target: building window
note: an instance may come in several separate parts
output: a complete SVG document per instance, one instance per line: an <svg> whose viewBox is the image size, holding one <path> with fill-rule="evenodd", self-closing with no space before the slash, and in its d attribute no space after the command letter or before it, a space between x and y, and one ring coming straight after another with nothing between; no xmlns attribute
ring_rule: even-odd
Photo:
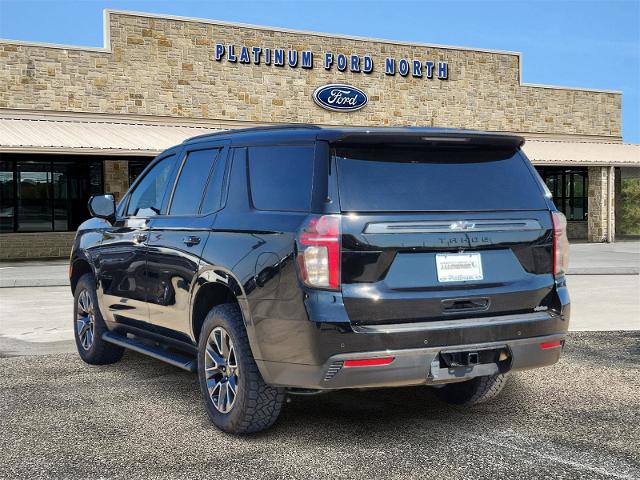
<svg viewBox="0 0 640 480"><path fill-rule="evenodd" d="M90 157L76 157L71 160L65 156L31 155L22 154L10 155L6 154L0 164L0 232L30 232L73 231L85 220L89 217L87 202L91 195L103 193L103 161Z"/></svg>
<svg viewBox="0 0 640 480"><path fill-rule="evenodd" d="M15 187L14 180L14 167L13 162L7 161L0 161L0 233L5 232L10 232L14 231L14 221L15 213L14 192Z"/></svg>
<svg viewBox="0 0 640 480"><path fill-rule="evenodd" d="M564 213L568 220L579 221L586 220L588 211L587 193L588 187L588 174L586 168L576 168L547 167L537 169L553 196L554 203L558 209Z"/></svg>

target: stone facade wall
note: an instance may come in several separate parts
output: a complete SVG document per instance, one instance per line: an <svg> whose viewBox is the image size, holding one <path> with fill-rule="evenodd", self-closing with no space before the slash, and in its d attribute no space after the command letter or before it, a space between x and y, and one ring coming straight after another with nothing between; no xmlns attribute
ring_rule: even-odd
<svg viewBox="0 0 640 480"><path fill-rule="evenodd" d="M588 235L587 239L592 242L603 242L607 240L608 232L608 217L607 213L608 209L609 193L608 187L609 167L589 167L588 172ZM615 225L615 219L612 219L611 225ZM611 213L612 217L615 213L612 209ZM611 204L615 205L615 198Z"/></svg>
<svg viewBox="0 0 640 480"><path fill-rule="evenodd" d="M519 84L519 55L352 39L171 19L153 18L123 13L110 13L110 53L90 50L53 48L4 42L0 43L0 108L139 114L255 122L302 122L326 124L375 125L411 125L473 128L501 131L608 136L620 138L621 134L621 95L613 93L537 87ZM313 51L313 69L234 63L214 60L216 42L228 44ZM325 111L310 100L314 88L327 83L348 83L360 88L369 95L369 104L359 111L347 113ZM449 79L444 80L384 75L385 57L448 62ZM369 74L325 70L322 65L324 51L372 56L375 70Z"/></svg>
<svg viewBox="0 0 640 480"><path fill-rule="evenodd" d="M117 202L127 190L129 186L128 169L128 161L124 160L110 160L108 161L104 161L104 192L114 194Z"/></svg>
<svg viewBox="0 0 640 480"><path fill-rule="evenodd" d="M75 232L47 232L43 233L4 233L0 235L0 260L16 260L42 258L60 258L69 257L75 234Z"/></svg>
<svg viewBox="0 0 640 480"><path fill-rule="evenodd" d="M567 232L569 240L584 240L588 238L588 221L569 221L567 227Z"/></svg>

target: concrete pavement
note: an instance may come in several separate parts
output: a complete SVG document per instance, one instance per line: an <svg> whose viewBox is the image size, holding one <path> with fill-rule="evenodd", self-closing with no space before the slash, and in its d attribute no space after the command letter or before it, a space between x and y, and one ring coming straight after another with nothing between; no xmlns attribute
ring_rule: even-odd
<svg viewBox="0 0 640 480"><path fill-rule="evenodd" d="M570 245L570 260L569 273L574 275L603 274L609 275L614 274L640 274L640 241L622 241L609 244L605 243L593 244L595 243L574 243Z"/></svg>
<svg viewBox="0 0 640 480"><path fill-rule="evenodd" d="M0 356L22 354L20 355L42 354L73 351L75 347L73 336L73 323L72 319L73 299L69 286L63 287L11 288L0 288Z"/></svg>
<svg viewBox="0 0 640 480"><path fill-rule="evenodd" d="M69 264L68 260L62 259L54 260L39 260L19 262L0 262L0 288L17 287L29 287L60 286L69 285Z"/></svg>

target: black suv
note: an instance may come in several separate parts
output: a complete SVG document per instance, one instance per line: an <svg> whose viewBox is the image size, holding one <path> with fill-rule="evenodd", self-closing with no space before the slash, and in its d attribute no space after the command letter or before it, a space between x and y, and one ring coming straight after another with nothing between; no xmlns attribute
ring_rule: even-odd
<svg viewBox="0 0 640 480"><path fill-rule="evenodd" d="M93 197L88 204L93 217L79 228L72 253L70 273L78 352L90 365L118 362L126 347L197 373L210 421L227 432L244 433L265 430L278 418L286 393L311 393L334 389L429 385L446 402L468 405L487 400L500 392L510 371L551 365L558 361L568 327L570 306L565 277L568 249L565 217L555 209L549 192L521 150L522 137L472 131L407 128L325 128L297 125L231 131L195 137L159 155L135 182L117 207L111 194Z"/></svg>

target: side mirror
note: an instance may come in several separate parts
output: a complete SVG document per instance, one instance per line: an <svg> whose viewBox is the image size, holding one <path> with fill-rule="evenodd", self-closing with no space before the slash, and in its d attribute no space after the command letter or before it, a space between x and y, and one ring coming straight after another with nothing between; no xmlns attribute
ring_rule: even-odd
<svg viewBox="0 0 640 480"><path fill-rule="evenodd" d="M116 206L115 197L111 194L106 194L104 195L97 195L93 196L89 199L88 206L90 213L93 217L104 219L111 222L115 219Z"/></svg>

